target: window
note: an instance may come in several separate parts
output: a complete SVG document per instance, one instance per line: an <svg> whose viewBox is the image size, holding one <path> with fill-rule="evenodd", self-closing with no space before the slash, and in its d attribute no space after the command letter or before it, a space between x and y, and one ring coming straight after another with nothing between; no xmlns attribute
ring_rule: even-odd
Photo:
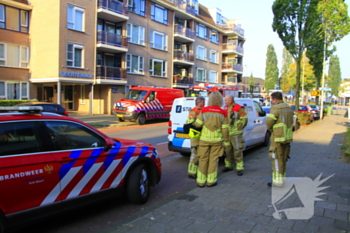
<svg viewBox="0 0 350 233"><path fill-rule="evenodd" d="M150 75L164 77L166 77L166 62L161 60L154 59L150 59Z"/></svg>
<svg viewBox="0 0 350 233"><path fill-rule="evenodd" d="M210 59L209 57L210 62L214 63L218 63L218 52L213 50L211 50L210 53Z"/></svg>
<svg viewBox="0 0 350 233"><path fill-rule="evenodd" d="M54 150L67 150L78 149L89 148L104 147L104 140L93 132L81 125L75 124L70 122L58 121L54 121L50 122L45 122L48 129L54 146Z"/></svg>
<svg viewBox="0 0 350 233"><path fill-rule="evenodd" d="M0 66L19 67L23 68L27 68L28 67L29 59L29 49L28 47L12 44L8 44L0 43Z"/></svg>
<svg viewBox="0 0 350 233"><path fill-rule="evenodd" d="M236 83L238 82L235 80L237 80L235 76L229 75L227 78L227 82L231 82Z"/></svg>
<svg viewBox="0 0 350 233"><path fill-rule="evenodd" d="M5 82L0 82L0 99L6 99L5 86Z"/></svg>
<svg viewBox="0 0 350 233"><path fill-rule="evenodd" d="M84 19L84 9L75 6L69 5L68 4L67 21L67 28L80 31L83 31L84 23L83 25Z"/></svg>
<svg viewBox="0 0 350 233"><path fill-rule="evenodd" d="M22 84L21 82L21 99L28 99L28 83L23 82Z"/></svg>
<svg viewBox="0 0 350 233"><path fill-rule="evenodd" d="M197 24L197 28L196 33L197 37L199 37L203 39L207 39L207 29L206 27L199 24Z"/></svg>
<svg viewBox="0 0 350 233"><path fill-rule="evenodd" d="M220 26L222 25L222 15L218 12L217 11L216 20L216 24Z"/></svg>
<svg viewBox="0 0 350 233"><path fill-rule="evenodd" d="M151 7L151 19L153 20L167 25L168 23L168 14L167 9L164 8L154 4L152 4Z"/></svg>
<svg viewBox="0 0 350 233"><path fill-rule="evenodd" d="M211 83L218 83L218 73L216 71L210 70L209 75L209 80L207 80Z"/></svg>
<svg viewBox="0 0 350 233"><path fill-rule="evenodd" d="M4 83L3 87L7 89L3 91L4 96L6 93L7 97L6 99L10 100L15 99L25 99L23 100L29 99L28 92L29 94L29 84L26 82L11 82L9 81ZM1 93L1 83L0 86L0 96L2 96Z"/></svg>
<svg viewBox="0 0 350 233"><path fill-rule="evenodd" d="M4 5L0 5L0 28L5 28L5 9Z"/></svg>
<svg viewBox="0 0 350 233"><path fill-rule="evenodd" d="M197 53L196 58L201 60L205 60L206 61L207 59L207 55L206 57L207 51L208 50L204 47L202 46L197 46Z"/></svg>
<svg viewBox="0 0 350 233"><path fill-rule="evenodd" d="M142 27L135 25L131 24L127 24L127 32L128 42L134 43L137 44L144 45L144 41L145 31L144 27Z"/></svg>
<svg viewBox="0 0 350 233"><path fill-rule="evenodd" d="M85 86L83 85L80 86L81 92L80 91L81 97L80 95L81 102L79 103L84 104L85 104Z"/></svg>
<svg viewBox="0 0 350 233"><path fill-rule="evenodd" d="M74 44L68 43L67 46L67 67L82 68L83 68L82 64L83 52L83 48L85 48L81 45Z"/></svg>
<svg viewBox="0 0 350 233"><path fill-rule="evenodd" d="M21 32L25 32L28 33L28 12L23 10L19 11L21 12Z"/></svg>
<svg viewBox="0 0 350 233"><path fill-rule="evenodd" d="M213 30L211 30L210 37L210 41L217 44L219 43L219 33L217 31Z"/></svg>
<svg viewBox="0 0 350 233"><path fill-rule="evenodd" d="M4 28L6 29L28 33L29 18L28 16L29 12L8 6L0 5L0 28Z"/></svg>
<svg viewBox="0 0 350 233"><path fill-rule="evenodd" d="M152 48L154 48L162 50L167 50L167 36L164 34L159 32L153 31L151 31L150 36L150 44Z"/></svg>
<svg viewBox="0 0 350 233"><path fill-rule="evenodd" d="M144 72L144 58L141 56L134 55L130 54L127 54L126 57L126 65L127 71L128 73L143 74Z"/></svg>
<svg viewBox="0 0 350 233"><path fill-rule="evenodd" d="M196 81L203 82L207 81L206 80L206 70L202 68L197 68L197 72Z"/></svg>
<svg viewBox="0 0 350 233"><path fill-rule="evenodd" d="M145 16L145 1L143 0L128 0L128 8L129 12L132 12L139 15L144 16Z"/></svg>
<svg viewBox="0 0 350 233"><path fill-rule="evenodd" d="M43 151L40 141L39 132L35 126L36 122L16 122L14 123L2 123L0 127L0 132L1 138L4 138L6 140L1 140L0 143L1 150L0 151L0 156L8 155L12 155L32 153L39 152Z"/></svg>

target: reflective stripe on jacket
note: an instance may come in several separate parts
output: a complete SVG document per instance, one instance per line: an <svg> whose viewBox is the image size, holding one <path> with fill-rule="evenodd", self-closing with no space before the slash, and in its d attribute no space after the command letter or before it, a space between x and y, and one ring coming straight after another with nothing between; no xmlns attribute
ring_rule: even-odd
<svg viewBox="0 0 350 233"><path fill-rule="evenodd" d="M289 143L293 141L293 131L292 133L293 125L293 120L294 112L292 108L287 104L282 101L281 101L271 107L270 114L267 115L266 124L268 129L273 131L272 132L273 138L275 142Z"/></svg>
<svg viewBox="0 0 350 233"><path fill-rule="evenodd" d="M196 119L201 112L201 108L195 107L191 109L189 113L188 120L187 118L187 123L193 123L197 120Z"/></svg>
<svg viewBox="0 0 350 233"><path fill-rule="evenodd" d="M247 115L245 111L244 107L238 104L231 104L233 105L225 106L225 110L227 110L228 116L227 116L229 124L229 135L235 135L242 134L244 129L247 124L248 120Z"/></svg>

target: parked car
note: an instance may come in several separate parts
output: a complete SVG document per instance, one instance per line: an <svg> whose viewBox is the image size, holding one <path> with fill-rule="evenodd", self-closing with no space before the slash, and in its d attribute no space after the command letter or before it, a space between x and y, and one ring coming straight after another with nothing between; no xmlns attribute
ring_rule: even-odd
<svg viewBox="0 0 350 233"><path fill-rule="evenodd" d="M67 110L62 107L61 105L52 103L42 102L28 102L24 103L21 103L14 106L39 106L43 107L43 111L46 112L50 112L62 115L67 116L69 115Z"/></svg>
<svg viewBox="0 0 350 233"><path fill-rule="evenodd" d="M175 99L172 108L170 116L168 132L168 147L169 151L174 151L179 153L184 156L190 156L190 139L188 135L184 131L183 126L186 122L189 112L195 105L195 98L184 97L186 98L179 98ZM263 144L265 146L269 145L270 135L270 131L267 130L266 123L266 112L261 108L260 104L252 99L240 98L235 98L235 102L244 107L247 113L248 118L248 122L243 132L243 136L245 139L243 150L259 145ZM208 103L208 97L204 97L206 98L206 103Z"/></svg>
<svg viewBox="0 0 350 233"><path fill-rule="evenodd" d="M311 122L314 121L314 114L312 112L311 106L310 108L308 105L299 105L299 111L297 112L302 113L309 113L310 115L310 120ZM295 105L291 105L291 106L295 113Z"/></svg>
<svg viewBox="0 0 350 233"><path fill-rule="evenodd" d="M298 130L300 126L299 121L298 123L297 115L294 114L293 119L293 131L296 130ZM270 110L272 106L262 106L262 108L266 113L266 114L270 113Z"/></svg>
<svg viewBox="0 0 350 233"><path fill-rule="evenodd" d="M94 128L76 119L51 113L42 112L43 108L39 106L18 106L16 107L0 107L0 111L10 108L11 112L0 113L0 232L4 232L4 228L14 228L26 222L55 214L74 207L83 206L105 198L115 198L119 195L125 194L131 202L142 204L148 200L150 187L156 185L161 180L161 162L155 147L145 142L115 138L111 138ZM23 112L14 112L15 108Z"/></svg>
<svg viewBox="0 0 350 233"><path fill-rule="evenodd" d="M311 114L312 112L315 120L321 119L320 118L320 113L319 109L320 109L318 105L308 105L311 109Z"/></svg>
<svg viewBox="0 0 350 233"><path fill-rule="evenodd" d="M262 108L266 113L270 113L270 110L271 106L262 106Z"/></svg>

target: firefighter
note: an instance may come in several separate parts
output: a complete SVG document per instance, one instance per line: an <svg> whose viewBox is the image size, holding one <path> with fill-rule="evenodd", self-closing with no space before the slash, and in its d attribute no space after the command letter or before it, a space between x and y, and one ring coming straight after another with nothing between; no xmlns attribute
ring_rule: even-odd
<svg viewBox="0 0 350 233"><path fill-rule="evenodd" d="M201 114L197 118L194 124L194 127L201 128L201 132L198 150L196 151L199 157L199 167L197 173L197 185L202 188L205 184L209 187L214 187L217 183L217 176L218 158L222 156L224 151L224 145L225 147L229 146L228 121L227 117L227 112L222 109L223 101L222 95L218 92L212 92L209 97L208 106L203 108Z"/></svg>
<svg viewBox="0 0 350 233"><path fill-rule="evenodd" d="M268 130L272 131L271 136L271 144L269 150L269 156L271 160L272 166L272 182L268 182L267 185L271 187L273 185L280 187L282 187L286 176L286 162L289 157L290 149L290 144L293 139L292 127L293 129L293 117L294 113L292 108L288 104L283 102L282 93L278 92L273 92L271 95L271 103L273 104L270 110L270 114L268 114L266 122Z"/></svg>
<svg viewBox="0 0 350 233"><path fill-rule="evenodd" d="M193 134L195 129L191 128L189 133L191 140L190 138L191 144L191 154L189 163L188 168L188 172L189 178L197 179L196 178L196 177L198 166L199 158L197 155L197 150L199 142L199 133L197 137L191 135ZM189 115L187 120L187 123L194 123L201 112L201 111L205 104L205 98L202 96L198 96L200 97L197 97L195 102L196 106L190 110Z"/></svg>
<svg viewBox="0 0 350 233"><path fill-rule="evenodd" d="M225 151L226 156L225 159L225 168L221 171L226 172L233 170L233 162L237 163L236 164L236 171L238 176L242 176L244 168L243 155L242 149L244 144L243 131L247 123L248 119L244 107L236 103L235 103L233 95L227 95L225 98L225 102L226 104L225 109L227 112L227 116L229 123L229 129L230 145Z"/></svg>

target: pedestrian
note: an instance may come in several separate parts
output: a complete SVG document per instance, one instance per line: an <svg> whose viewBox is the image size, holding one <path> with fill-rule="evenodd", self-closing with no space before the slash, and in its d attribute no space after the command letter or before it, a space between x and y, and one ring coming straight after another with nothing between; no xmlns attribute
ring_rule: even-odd
<svg viewBox="0 0 350 233"><path fill-rule="evenodd" d="M226 157L225 158L225 168L221 171L226 172L233 170L233 161L236 165L236 171L238 176L242 176L244 168L243 155L242 151L244 144L243 131L247 124L248 120L244 107L234 102L234 97L231 95L227 95L225 98L226 107L225 105L225 111L227 111L227 115L229 126L229 133L230 145L225 150Z"/></svg>
<svg viewBox="0 0 350 233"><path fill-rule="evenodd" d="M266 120L267 129L271 131L271 144L269 150L269 156L271 160L272 166L272 182L268 182L267 185L271 187L273 185L277 186L282 187L286 176L286 163L290 153L290 144L293 140L293 117L294 113L292 108L288 104L283 102L282 93L278 92L273 92L271 95L272 106Z"/></svg>
<svg viewBox="0 0 350 233"><path fill-rule="evenodd" d="M199 165L197 173L197 185L202 188L205 184L209 187L214 187L217 183L217 178L218 158L222 156L224 151L224 147L227 147L229 144L228 123L227 116L227 112L220 107L223 105L223 98L220 92L213 92L209 95L208 106L203 108L201 114L197 118L194 124L195 128L201 128L201 132L198 150L197 151L199 157Z"/></svg>
<svg viewBox="0 0 350 233"><path fill-rule="evenodd" d="M188 168L188 172L189 178L197 179L196 178L196 174L197 174L199 158L197 155L197 150L199 143L199 137L195 136L191 136L193 135L192 133L193 129L190 129L190 134L189 132L190 137L191 147L191 154L189 163ZM195 101L196 106L190 110L187 121L187 124L195 122L205 104L205 98L202 96L198 96Z"/></svg>

